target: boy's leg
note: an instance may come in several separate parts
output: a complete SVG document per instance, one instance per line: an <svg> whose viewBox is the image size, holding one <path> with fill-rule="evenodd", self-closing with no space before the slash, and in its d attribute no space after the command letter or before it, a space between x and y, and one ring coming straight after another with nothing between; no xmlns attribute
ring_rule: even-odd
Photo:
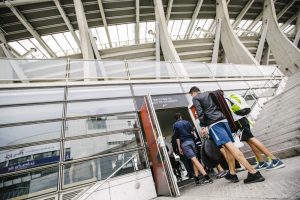
<svg viewBox="0 0 300 200"><path fill-rule="evenodd" d="M203 176L207 175L207 174L203 167L199 161L196 157L194 157L192 158L191 159L192 162L193 164L195 176L197 172L197 175L199 170L200 172Z"/></svg>
<svg viewBox="0 0 300 200"><path fill-rule="evenodd" d="M261 151L251 142L249 141L251 140L248 140L246 141L252 150L256 157L258 162L263 162L264 160L261 154Z"/></svg>
<svg viewBox="0 0 300 200"><path fill-rule="evenodd" d="M230 174L234 175L236 174L235 167L235 159L231 152L230 151L225 145L224 148L223 146L225 153L226 151L226 158L228 165Z"/></svg>
<svg viewBox="0 0 300 200"><path fill-rule="evenodd" d="M255 148L259 150L263 153L268 157L272 158L270 159L275 159L276 157L269 151L270 150L266 148L264 144L259 141L259 140L254 137L252 138L251 138L247 141L251 148L252 148L253 145L254 147ZM260 162L262 160L261 158Z"/></svg>
<svg viewBox="0 0 300 200"><path fill-rule="evenodd" d="M224 145L226 147L226 151L228 152L226 152L228 155L229 151L233 157L247 169L249 173L253 174L257 172L256 171L250 164L246 159L243 154L232 142L229 142ZM227 157L231 157L229 156L227 155L227 156Z"/></svg>

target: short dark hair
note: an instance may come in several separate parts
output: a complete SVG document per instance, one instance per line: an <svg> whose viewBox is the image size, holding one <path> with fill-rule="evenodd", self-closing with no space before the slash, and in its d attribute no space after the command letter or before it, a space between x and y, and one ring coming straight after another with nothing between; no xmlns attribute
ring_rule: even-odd
<svg viewBox="0 0 300 200"><path fill-rule="evenodd" d="M200 89L198 87L194 86L190 89L189 94L192 94L194 92L200 92Z"/></svg>
<svg viewBox="0 0 300 200"><path fill-rule="evenodd" d="M176 121L180 119L181 117L181 113L176 113L174 116L174 118Z"/></svg>

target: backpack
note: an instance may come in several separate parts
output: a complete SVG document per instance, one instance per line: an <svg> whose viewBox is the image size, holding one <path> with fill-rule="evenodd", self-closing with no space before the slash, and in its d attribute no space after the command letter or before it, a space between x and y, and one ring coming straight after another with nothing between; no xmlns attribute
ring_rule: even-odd
<svg viewBox="0 0 300 200"><path fill-rule="evenodd" d="M231 105L230 109L236 114L242 116L248 115L251 111L251 109L249 105L247 103L245 99L241 96L233 93L233 94L228 95L226 98L230 103Z"/></svg>

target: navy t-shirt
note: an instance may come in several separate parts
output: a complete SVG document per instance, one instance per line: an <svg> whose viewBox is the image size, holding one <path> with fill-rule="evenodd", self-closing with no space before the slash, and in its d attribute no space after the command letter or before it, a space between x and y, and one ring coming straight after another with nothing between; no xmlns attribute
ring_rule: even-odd
<svg viewBox="0 0 300 200"><path fill-rule="evenodd" d="M194 139L193 135L191 133L193 129L193 127L189 121L184 120L180 120L180 121L175 122L173 126L173 131L174 135L176 135L180 140L181 144L189 140L189 141L193 141Z"/></svg>

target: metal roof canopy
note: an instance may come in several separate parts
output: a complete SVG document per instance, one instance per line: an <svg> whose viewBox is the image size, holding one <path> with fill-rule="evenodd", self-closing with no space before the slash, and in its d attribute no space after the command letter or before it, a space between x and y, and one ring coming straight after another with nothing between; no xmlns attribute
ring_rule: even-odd
<svg viewBox="0 0 300 200"><path fill-rule="evenodd" d="M27 20L40 36L69 31L68 27L65 22L54 2L49 0L15 0L11 2ZM114 0L103 0L103 6L107 25L131 23L136 23L136 4L135 0L124 0L120 1ZM4 34L8 42L33 37L30 33L22 24L9 8L6 7L5 2L0 2L0 28ZM173 0L172 8L170 16L170 20L183 19L191 19L198 2L198 0ZM102 20L97 0L83 0L84 9L89 28L103 26L103 18ZM154 9L152 0L139 0L139 21L155 21ZM215 0L204 0L196 19L215 19ZM61 0L60 3L65 12L68 19L76 31L78 27L74 6L72 0ZM240 13L247 4L249 0L231 0L228 5L229 13L231 19L236 19ZM242 20L254 20L263 9L263 0L255 0L244 16ZM279 23L285 23L297 13L300 2L296 0L279 19ZM282 0L277 0L275 4L277 13L283 10L290 1ZM163 0L164 10L166 14L169 0ZM295 19L290 23L295 25Z"/></svg>

